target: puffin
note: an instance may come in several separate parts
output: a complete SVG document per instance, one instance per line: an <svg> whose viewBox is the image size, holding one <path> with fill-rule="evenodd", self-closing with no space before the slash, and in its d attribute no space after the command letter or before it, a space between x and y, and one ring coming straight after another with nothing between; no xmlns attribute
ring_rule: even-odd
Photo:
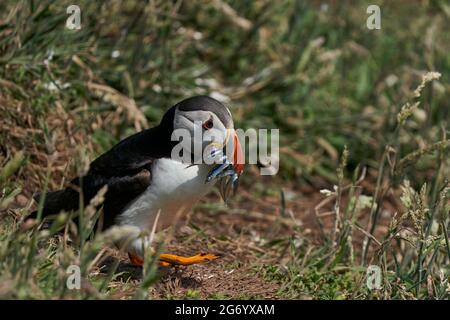
<svg viewBox="0 0 450 320"><path fill-rule="evenodd" d="M80 210L80 203L88 204L103 187L107 186L102 207L102 213L99 219L103 230L118 226L125 226L129 232L116 245L127 252L131 263L136 266L143 266L145 249L151 245L149 234L161 231L177 224L178 219L189 212L195 204L213 188L218 180L220 185L220 193L225 202L230 192L236 193L239 178L244 168L243 154L230 111L224 104L208 96L194 96L181 101L168 109L157 126L136 133L124 139L90 163L87 173L76 177L62 190L48 192L44 195L36 194L33 198L39 203L43 195L41 217L47 219L63 211L68 212ZM203 252L193 256L182 256L166 253L158 256L160 266L181 265L189 265L217 259L220 255ZM36 217L37 211L30 215Z"/></svg>

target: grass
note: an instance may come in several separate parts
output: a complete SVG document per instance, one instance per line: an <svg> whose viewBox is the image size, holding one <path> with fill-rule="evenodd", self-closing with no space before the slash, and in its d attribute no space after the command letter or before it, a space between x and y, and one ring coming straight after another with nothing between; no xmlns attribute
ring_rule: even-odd
<svg viewBox="0 0 450 320"><path fill-rule="evenodd" d="M91 1L77 1L82 11L81 31L65 29L67 1L2 1L0 8L0 222L0 298L152 298L153 290L165 298L254 298L262 295L245 281L250 278L277 286L277 298L350 299L448 299L450 294L449 196L450 188L448 101L450 68L448 23L450 7L444 0L423 2L413 7L376 0L382 11L382 30L370 31L365 26L367 5L374 1L342 2L338 5L286 0L275 4L261 0L246 4L239 1L214 2L114 1L107 5ZM212 202L199 204L189 224L195 233L174 239L178 247L225 248L230 256L244 247L247 254L225 258L220 268L244 273L232 281L247 283L247 292L207 290L208 280L197 287L178 290L178 282L159 276L150 255L143 275L135 282L128 270L122 271L120 259L115 259L106 271L97 267L114 235L92 232L91 227L97 216L93 206L80 213L80 226L69 222L68 213L62 213L51 229L39 231L18 222L30 211L33 192L59 188L98 155L129 134L157 123L166 109L184 97L207 93L230 104L237 128L280 128L280 171L276 177L259 177L256 166L248 166L242 180L244 194L236 198L227 209L211 194ZM372 263L381 267L383 281L381 290L369 290L366 285L366 267ZM67 266L79 264L84 279L81 290L66 290ZM206 221L223 218L223 225L213 229ZM220 272L210 264L197 269L207 273ZM70 241L63 235L70 231L74 235Z"/></svg>

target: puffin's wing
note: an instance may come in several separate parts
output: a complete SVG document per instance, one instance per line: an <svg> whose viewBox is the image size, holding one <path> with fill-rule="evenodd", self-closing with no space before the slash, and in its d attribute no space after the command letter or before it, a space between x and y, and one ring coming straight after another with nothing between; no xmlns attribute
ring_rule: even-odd
<svg viewBox="0 0 450 320"><path fill-rule="evenodd" d="M143 192L151 184L151 167L154 160L160 157L158 152L160 140L155 129L151 128L135 134L123 140L93 161L86 175L73 179L66 189L47 193L45 198L43 216L56 214L63 210L67 211L78 210L80 201L80 192L82 192L85 206L94 197L103 186L109 185L104 204L104 225L107 226L114 221L114 217L122 211L126 205ZM34 198L39 202L39 195ZM31 216L36 216L36 211Z"/></svg>
<svg viewBox="0 0 450 320"><path fill-rule="evenodd" d="M154 127L135 134L121 141L111 149L100 156L91 163L88 174L91 174L106 177L123 176L137 173L144 167L153 162L154 159L159 158L158 151L159 147L155 141L158 132L154 132Z"/></svg>
<svg viewBox="0 0 450 320"><path fill-rule="evenodd" d="M114 177L108 180L108 190L105 199L103 211L104 212L103 221L103 227L109 227L115 223L115 219L125 208L125 207L147 189L151 183L151 164L148 165L136 174L129 176Z"/></svg>
<svg viewBox="0 0 450 320"><path fill-rule="evenodd" d="M62 211L70 211L79 209L80 199L80 192L83 192L83 200L85 205L89 204L90 200L94 197L103 186L108 185L108 190L105 196L104 207L104 226L108 226L114 223L114 218L134 199L147 189L151 182L151 173L150 169L151 163L138 169L134 169L134 172L115 176L105 177L100 175L88 174L80 178L73 179L67 188L61 190L47 193L45 197L43 213L43 217L56 214ZM38 203L41 195L36 195L35 199ZM30 217L35 217L37 213L33 212Z"/></svg>
<svg viewBox="0 0 450 320"><path fill-rule="evenodd" d="M132 174L120 175L110 177L106 177L90 174L73 179L65 189L49 192L45 196L43 216L53 215L63 211L78 210L80 202L80 192L82 192L84 204L87 205L103 186L108 185L108 190L106 194L104 203L105 215L113 214L120 211L132 200L138 196L147 189L151 182L150 164ZM38 203L41 195L36 195L35 199Z"/></svg>

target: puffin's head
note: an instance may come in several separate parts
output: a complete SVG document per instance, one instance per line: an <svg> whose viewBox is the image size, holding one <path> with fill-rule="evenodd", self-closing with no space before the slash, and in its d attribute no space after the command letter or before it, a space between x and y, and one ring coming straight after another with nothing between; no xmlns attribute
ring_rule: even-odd
<svg viewBox="0 0 450 320"><path fill-rule="evenodd" d="M226 156L233 166L235 171L238 175L242 173L243 169L243 156L240 143L234 127L232 116L228 108L218 101L212 98L205 96L196 96L184 100L174 106L173 131L175 136L180 135L185 139L185 135L189 135L189 140L184 142L189 149L195 161L201 161L212 164L214 155L220 153ZM215 162L220 162L218 157Z"/></svg>

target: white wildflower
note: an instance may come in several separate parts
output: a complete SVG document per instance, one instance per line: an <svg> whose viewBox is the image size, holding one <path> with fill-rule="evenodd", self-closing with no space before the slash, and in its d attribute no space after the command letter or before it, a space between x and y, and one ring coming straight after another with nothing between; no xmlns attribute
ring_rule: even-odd
<svg viewBox="0 0 450 320"><path fill-rule="evenodd" d="M119 57L121 54L119 50L114 50L113 52L112 50L111 57L115 59Z"/></svg>
<svg viewBox="0 0 450 320"><path fill-rule="evenodd" d="M322 189L321 188L320 193L326 196L327 197L331 196L335 194L335 192L327 189Z"/></svg>
<svg viewBox="0 0 450 320"><path fill-rule="evenodd" d="M162 87L160 86L161 85L155 84L152 86L152 90L158 93L160 93L162 91Z"/></svg>
<svg viewBox="0 0 450 320"><path fill-rule="evenodd" d="M71 86L70 83L61 83L61 81L57 80L56 81L43 84L44 88L52 92L60 91L60 89L65 89Z"/></svg>
<svg viewBox="0 0 450 320"><path fill-rule="evenodd" d="M210 96L215 99L223 103L227 103L231 101L230 97L228 97L228 96L216 91L214 91L210 93Z"/></svg>

